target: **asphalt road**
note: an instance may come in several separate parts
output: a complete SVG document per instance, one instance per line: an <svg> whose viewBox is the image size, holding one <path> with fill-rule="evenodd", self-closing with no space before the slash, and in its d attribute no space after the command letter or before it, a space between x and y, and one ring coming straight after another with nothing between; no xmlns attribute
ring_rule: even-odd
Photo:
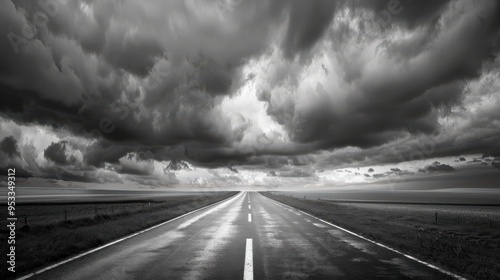
<svg viewBox="0 0 500 280"><path fill-rule="evenodd" d="M29 279L86 279L101 279L105 280L120 279L407 279L446 279L446 275L427 266L329 225L296 210L279 204L257 193L247 193L243 192L227 200L140 234L35 275Z"/></svg>

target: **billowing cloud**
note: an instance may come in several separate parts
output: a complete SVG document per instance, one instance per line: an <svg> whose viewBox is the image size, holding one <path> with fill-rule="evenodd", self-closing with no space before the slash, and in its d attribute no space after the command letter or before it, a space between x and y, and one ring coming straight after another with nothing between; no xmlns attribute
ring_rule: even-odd
<svg viewBox="0 0 500 280"><path fill-rule="evenodd" d="M8 136L3 139L0 143L0 150L6 157L10 158L15 157L19 157L20 153L18 148L17 141L13 136Z"/></svg>
<svg viewBox="0 0 500 280"><path fill-rule="evenodd" d="M15 169L15 175L21 177L29 177L33 175L25 169L26 165L25 161L21 157L21 155L18 146L17 140L12 136L8 136L1 140L0 145L0 167L4 170L11 169Z"/></svg>
<svg viewBox="0 0 500 280"><path fill-rule="evenodd" d="M44 153L44 157L47 159L59 164L66 165L73 164L76 162L76 158L72 155L67 154L67 147L66 147L68 143L66 141L62 141L57 143L52 142L50 146L45 149Z"/></svg>
<svg viewBox="0 0 500 280"><path fill-rule="evenodd" d="M436 161L430 165L426 166L426 168L425 169L430 172L450 172L455 170L456 169L451 166L446 164L442 164Z"/></svg>
<svg viewBox="0 0 500 280"><path fill-rule="evenodd" d="M67 179L107 182L132 182L157 186L177 182L178 173L223 168L232 175L207 172L191 180L209 182L212 177L237 182L249 172L260 172L261 180L317 180L319 171L356 166L365 168L356 172L367 178L411 175L419 170L400 167L394 170L379 169L379 165L413 161L424 166L433 158L454 157L459 164L471 155L500 156L500 47L500 4L496 1L384 1L273 0L253 1L155 0L143 3L127 0L50 2L55 5L47 6L44 1L2 1L0 5L0 32L6 40L0 40L0 118L7 130L0 133L2 162L13 162L40 177L53 177L54 166L64 169ZM424 172L447 171L449 164L423 167ZM43 141L34 141L34 135L43 135Z"/></svg>
<svg viewBox="0 0 500 280"><path fill-rule="evenodd" d="M296 74L283 84L275 78L272 71L282 71L278 68L271 68L269 77L263 85L271 85L263 91L270 93L265 99L268 103L268 113L285 126L294 141L317 143L323 147L335 147L350 146L367 147L379 145L403 136L404 132L417 133L432 133L438 129L440 112L460 104L465 92L465 85L462 80L477 77L483 63L492 58L495 50L493 46L486 47L492 38L498 36L498 23L495 18L496 4L478 6L465 1L448 5L437 24L436 33L420 34L426 29L410 30L396 24L391 31L398 31L406 38L394 37L377 41L356 52L348 53L338 51L332 46L350 43L350 41L336 41L334 24L331 37L326 36L318 47L316 57ZM403 44L413 44L416 39L428 41L417 52L409 54L401 53L395 48ZM465 62L460 58L472 52L476 54ZM453 14L467 12L468 16L453 18ZM480 52L476 52L478 44L485 47ZM478 22L478 15L485 16L484 21ZM438 68L434 62L439 58L440 62ZM303 62L296 61L288 68L295 69L293 64ZM299 79L306 76L310 79ZM429 37L421 38L424 34Z"/></svg>
<svg viewBox="0 0 500 280"><path fill-rule="evenodd" d="M130 153L123 157L118 160L119 164L118 172L127 174L138 175L152 175L155 168L154 163L150 160L145 160L145 161L137 159L137 154Z"/></svg>

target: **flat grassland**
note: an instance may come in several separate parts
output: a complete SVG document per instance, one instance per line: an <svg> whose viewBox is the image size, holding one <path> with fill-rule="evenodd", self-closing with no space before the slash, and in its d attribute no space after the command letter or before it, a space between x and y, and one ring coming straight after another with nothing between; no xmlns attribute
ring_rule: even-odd
<svg viewBox="0 0 500 280"><path fill-rule="evenodd" d="M100 203L66 204L16 205L16 211L18 217L16 235L16 274L19 276L43 266L53 263L127 235L171 219L191 211L214 203L232 196L237 192L222 192L201 195L179 196L163 198L156 201L147 201ZM7 244L8 229L4 226L0 231L0 244ZM0 275L13 276L12 273L7 274L7 265L2 265ZM6 254L2 248L1 263L6 264ZM27 217L26 224L23 217Z"/></svg>
<svg viewBox="0 0 500 280"><path fill-rule="evenodd" d="M381 243L458 274L469 279L500 279L500 207L472 206L422 205L406 204L356 203L336 202L314 199L295 198L281 194L261 193L268 197L301 210L350 230L368 238Z"/></svg>

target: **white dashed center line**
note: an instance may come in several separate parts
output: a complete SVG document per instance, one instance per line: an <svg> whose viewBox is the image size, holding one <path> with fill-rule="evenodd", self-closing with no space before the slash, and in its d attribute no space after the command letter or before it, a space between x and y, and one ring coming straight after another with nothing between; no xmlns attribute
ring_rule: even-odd
<svg viewBox="0 0 500 280"><path fill-rule="evenodd" d="M253 269L253 242L251 238L247 239L246 240L246 249L245 258L244 275L243 279L246 280L253 280L254 276Z"/></svg>
<svg viewBox="0 0 500 280"><path fill-rule="evenodd" d="M248 222L252 222L252 216L250 212L248 215Z"/></svg>

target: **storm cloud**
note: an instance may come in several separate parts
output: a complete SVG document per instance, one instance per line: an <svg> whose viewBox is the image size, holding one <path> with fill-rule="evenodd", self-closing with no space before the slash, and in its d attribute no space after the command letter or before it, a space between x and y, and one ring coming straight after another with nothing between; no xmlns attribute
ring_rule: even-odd
<svg viewBox="0 0 500 280"><path fill-rule="evenodd" d="M195 168L222 169L241 179L248 172L261 171L265 178L317 178L314 170L389 164L482 154L498 158L500 147L500 4L496 1L366 1L292 0L230 1L218 0L156 1L111 1L3 1L0 5L0 54L0 117L15 137L1 133L1 163L7 165L13 163L45 177L54 166L67 169L68 174L99 181L118 182L129 180L154 186L178 182L177 173L200 171ZM454 170L449 164L419 165L424 174ZM382 170L369 168L366 178L387 176ZM401 176L414 174L402 167L388 172ZM47 135L45 141L34 143L35 135ZM190 168L176 168L184 163ZM192 181L200 178L185 175Z"/></svg>
<svg viewBox="0 0 500 280"><path fill-rule="evenodd" d="M11 135L1 140L0 145L0 168L6 170L14 168L15 170L15 174L20 177L30 177L33 175L25 169L26 165L24 161L21 156L16 138Z"/></svg>
<svg viewBox="0 0 500 280"><path fill-rule="evenodd" d="M67 147L66 149L67 142L63 141L56 143L52 142L52 143L44 152L44 157L54 162L59 164L66 165L71 164L76 162L76 159L72 156L67 154Z"/></svg>

